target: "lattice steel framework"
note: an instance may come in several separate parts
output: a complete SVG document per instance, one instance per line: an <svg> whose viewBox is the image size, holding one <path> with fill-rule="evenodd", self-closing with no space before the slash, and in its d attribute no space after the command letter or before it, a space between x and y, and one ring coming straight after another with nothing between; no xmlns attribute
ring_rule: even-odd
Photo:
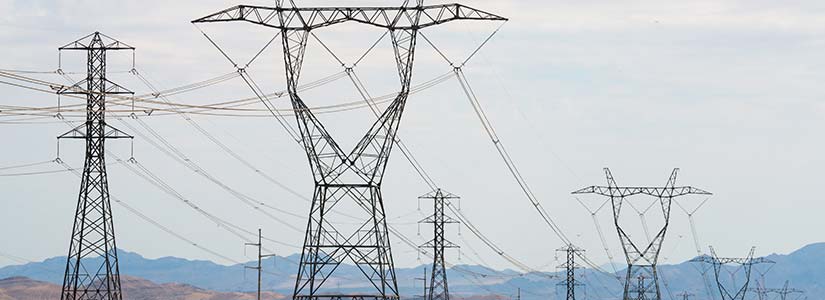
<svg viewBox="0 0 825 300"><path fill-rule="evenodd" d="M691 298L689 297L695 296L695 294L685 291L684 292L677 294L676 297L681 299L684 300L688 300Z"/></svg>
<svg viewBox="0 0 825 300"><path fill-rule="evenodd" d="M431 192L419 197L419 199L429 199L433 201L434 209L432 215L420 221L420 223L424 223L433 224L433 239L422 245L420 247L433 249L433 263L430 281L430 287L425 300L449 300L449 292L444 255L445 249L452 248L459 248L459 246L446 239L445 234L445 224L460 223L445 214L445 206L452 199L459 199L459 197L443 190L439 188Z"/></svg>
<svg viewBox="0 0 825 300"><path fill-rule="evenodd" d="M621 187L617 185L609 169L605 169L608 186L592 186L573 192L573 194L594 194L609 197L613 208L613 215L614 223L626 257L627 267L623 297L624 300L661 299L661 294L658 279L657 266L658 258L669 224L671 208L674 198L689 195L712 195L709 192L689 186L676 186L676 181L679 169L674 169L664 187ZM626 198L636 195L645 195L658 198L664 218L664 223L652 240L645 245L641 245L632 240L628 232L624 228L620 220L622 205Z"/></svg>
<svg viewBox="0 0 825 300"><path fill-rule="evenodd" d="M576 257L583 254L584 250L572 244L568 244L568 245L555 251L565 253L566 260L563 264L557 267L565 270L566 276L565 280L561 281L557 285L566 287L566 300L575 300L576 296L576 288L585 285L576 280L576 269L580 269L582 267L574 261Z"/></svg>
<svg viewBox="0 0 825 300"><path fill-rule="evenodd" d="M297 7L292 0L285 6L283 0L276 0L276 7L267 7L240 5L197 19L193 23L244 21L280 30L284 55L287 87L303 144L314 179L315 189L294 291L293 299L398 299L399 295L391 252L381 188L384 172L409 93L417 38L420 29L456 20L506 21L505 18L458 4L424 6L422 0L411 6L407 0L397 7ZM298 84L310 31L348 21L356 22L387 29L392 42L401 86L398 94L351 152L345 152L331 136L298 94ZM343 262L350 262L360 269L372 292L353 294L330 292L330 280ZM351 230L341 230L332 224L330 211L348 201L352 201L366 213L362 224Z"/></svg>
<svg viewBox="0 0 825 300"><path fill-rule="evenodd" d="M74 50L87 51L87 78L70 87L62 88L59 94L76 94L87 95L87 114L85 123L58 137L67 138L85 139L86 145L84 168L82 173L81 184L67 260L61 296L63 300L75 300L122 299L115 234L108 188L108 183L105 160L105 140L112 138L133 138L107 124L105 119L106 105L106 95L133 93L106 79L106 53L111 50L134 50L134 48L100 33L96 32L59 48L59 50Z"/></svg>
<svg viewBox="0 0 825 300"><path fill-rule="evenodd" d="M767 263L775 263L772 261L763 257L754 258L755 247L752 247L747 257L741 258L722 258L717 255L713 247L710 247L711 256L701 256L694 259L690 262L707 263L713 266L718 288L723 300L744 300L750 282L753 265ZM745 275L745 281L739 288L735 287L729 290L722 282L720 274L724 266L730 264L738 265L742 268Z"/></svg>
<svg viewBox="0 0 825 300"><path fill-rule="evenodd" d="M793 299L799 299L805 296L805 291L799 289L791 288L790 283L786 280L784 285L780 288L765 288L764 286L760 286L754 289L749 289L754 292L759 296L759 300L768 300L768 294L776 294L779 298L779 300L789 300L788 296L796 294L798 296Z"/></svg>

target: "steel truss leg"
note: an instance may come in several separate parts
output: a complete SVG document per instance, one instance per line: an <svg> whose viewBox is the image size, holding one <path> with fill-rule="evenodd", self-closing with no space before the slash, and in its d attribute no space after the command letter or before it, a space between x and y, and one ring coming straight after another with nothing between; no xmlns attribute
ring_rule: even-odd
<svg viewBox="0 0 825 300"><path fill-rule="evenodd" d="M381 182L408 95L412 70L416 30L397 30L391 31L401 82L401 90L396 98L385 110L351 152L345 153L298 95L297 88L309 32L301 30L283 30L282 35L288 87L293 108L315 183L315 189L293 299L398 299L399 295L381 191ZM358 268L371 288L365 293L343 293L334 289L334 274L343 263L350 263ZM366 215L352 228L342 229L330 220L338 215L329 214L337 207L354 204Z"/></svg>
<svg viewBox="0 0 825 300"><path fill-rule="evenodd" d="M619 216L622 200L617 201L613 200L614 210L614 221L617 228L628 265L625 281L624 300L661 300L661 293L658 278L657 264L659 255L665 236L669 222L671 199L668 198L661 201L665 219L665 223L657 234L644 248L640 248L630 238L625 232L619 222Z"/></svg>

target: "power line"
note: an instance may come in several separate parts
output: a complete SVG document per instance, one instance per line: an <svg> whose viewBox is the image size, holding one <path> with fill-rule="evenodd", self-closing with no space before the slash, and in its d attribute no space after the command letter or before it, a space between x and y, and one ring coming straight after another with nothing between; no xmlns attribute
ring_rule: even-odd
<svg viewBox="0 0 825 300"><path fill-rule="evenodd" d="M273 220L295 231L300 232L301 230L288 222L284 221L268 212L260 208L264 207L283 212L284 211L240 192L212 175L193 160L187 156L171 143L139 118L134 118L141 126L163 145L162 146L138 130L126 121L120 121L157 149L171 158L178 163L184 166L218 186L243 203Z"/></svg>
<svg viewBox="0 0 825 300"><path fill-rule="evenodd" d="M167 227L131 206L114 195L110 195L110 199L123 207L128 211L150 224L172 236L194 247L221 259L237 264L241 263L240 262L211 249L205 247L181 234L178 233ZM56 162L62 166L68 171L81 178L80 172L76 169L70 166L62 160L56 160Z"/></svg>

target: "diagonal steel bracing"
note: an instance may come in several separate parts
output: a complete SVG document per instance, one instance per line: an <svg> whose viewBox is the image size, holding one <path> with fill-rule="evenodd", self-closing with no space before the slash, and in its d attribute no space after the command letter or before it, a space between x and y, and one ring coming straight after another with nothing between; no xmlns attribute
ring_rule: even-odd
<svg viewBox="0 0 825 300"><path fill-rule="evenodd" d="M674 169L664 187L621 187L617 185L609 169L604 168L608 186L590 186L574 192L572 194L596 194L610 198L612 204L614 224L616 228L625 254L627 265L623 300L641 300L646 299L661 300L661 294L658 279L657 266L659 254L666 234L669 223L671 208L674 198L691 194L710 195L709 192L689 186L675 186L679 169ZM664 223L650 241L645 244L641 244L631 239L630 234L624 229L623 224L619 221L623 204L626 198L637 195L644 195L657 198L664 217Z"/></svg>
<svg viewBox="0 0 825 300"><path fill-rule="evenodd" d="M565 300L576 300L576 289L585 285L579 282L576 277L576 269L580 269L582 267L574 261L577 256L581 256L584 251L583 249L579 248L572 244L568 244L568 245L555 251L560 252L564 252L566 260L562 265L557 267L563 269L566 274L565 279L557 284L557 286L564 286L566 294Z"/></svg>
<svg viewBox="0 0 825 300"><path fill-rule="evenodd" d="M131 92L109 81L106 77L106 53L111 50L135 50L129 46L100 33L96 32L58 49L62 50L76 50L85 51L87 55L87 77L75 85L59 90L60 94L81 94L87 96L87 114L85 123L58 137L63 138L84 139L86 143L86 150L80 190L62 288L61 300L122 300L114 226L111 209L105 160L105 140L112 138L132 138L121 131L108 125L105 118L106 106L106 96L112 94L132 94Z"/></svg>
<svg viewBox="0 0 825 300"><path fill-rule="evenodd" d="M426 296L426 300L449 300L450 298L446 271L447 272L444 255L445 249L452 248L459 248L459 246L446 239L445 234L445 224L460 223L445 214L445 205L449 205L449 201L453 199L459 199L459 197L439 188L419 197L419 199L429 199L433 201L433 214L418 222L423 223L433 224L433 239L419 247L433 249L433 262L432 271L430 277L430 286Z"/></svg>
<svg viewBox="0 0 825 300"><path fill-rule="evenodd" d="M315 187L293 299L398 299L399 295L390 246L381 187L387 162L392 149L410 90L418 31L423 28L457 20L482 20L505 21L501 17L458 4L424 6L421 0L411 5L408 0L399 7L316 7L302 8L294 5L284 6L284 1L278 0L275 7L236 6L193 21L199 23L244 21L281 30L287 87L304 149L311 169ZM344 22L356 22L387 29L392 42L400 83L400 92L351 151L345 152L308 107L297 91L310 31ZM344 263L354 264L361 272L362 278L371 288L366 292L346 293L334 290L335 272ZM331 211L355 204L363 213L363 222L347 228L338 225Z"/></svg>
<svg viewBox="0 0 825 300"><path fill-rule="evenodd" d="M716 253L713 247L710 247L711 256L700 256L690 261L692 262L705 263L709 264L713 267L718 288L723 300L744 300L750 282L753 265L767 263L775 263L772 261L762 257L754 258L755 247L752 247L747 257L741 258L733 258L719 257ZM741 286L734 287L726 286L723 283L720 274L726 265L737 265L741 267L745 277L744 281Z"/></svg>

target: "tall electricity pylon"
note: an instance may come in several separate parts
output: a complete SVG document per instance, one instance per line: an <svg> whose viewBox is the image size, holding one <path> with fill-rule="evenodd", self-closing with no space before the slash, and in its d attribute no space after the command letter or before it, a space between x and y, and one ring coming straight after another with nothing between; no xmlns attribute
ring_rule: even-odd
<svg viewBox="0 0 825 300"><path fill-rule="evenodd" d="M703 256L695 258L689 262L707 263L712 265L714 269L718 288L722 298L722 300L744 300L750 282L752 267L757 264L768 263L774 263L774 262L765 258L754 258L755 247L751 248L748 256L743 258L719 258L713 247L710 247L711 256ZM720 276L723 267L729 264L739 265L743 269L745 276L745 282L739 287L735 287L730 290L723 285Z"/></svg>
<svg viewBox="0 0 825 300"><path fill-rule="evenodd" d="M276 7L236 6L193 21L195 23L242 21L277 29L280 33L284 55L287 88L303 145L313 175L315 188L294 291L293 299L399 299L397 281L392 257L381 189L384 173L410 90L417 37L419 30L452 21L465 20L506 21L503 17L458 4L424 6L421 0L412 5L406 0L400 6L386 7L297 7L292 0L286 6L283 0L276 0ZM386 29L392 42L400 81L400 91L354 148L346 153L309 108L299 94L298 86L306 48L311 31L349 21ZM329 289L339 265L348 261L359 268L370 288L368 292L343 295ZM335 223L334 209L349 201L357 205L364 214L362 223L354 228L343 228Z"/></svg>
<svg viewBox="0 0 825 300"><path fill-rule="evenodd" d="M572 244L570 244L562 248L555 250L558 252L565 252L566 262L558 267L565 270L566 275L566 279L558 283L557 285L566 287L566 300L575 300L576 294L576 288L585 285L577 281L576 277L575 270L581 268L581 266L575 262L576 256L585 251Z"/></svg>
<svg viewBox="0 0 825 300"><path fill-rule="evenodd" d="M680 298L683 300L688 300L691 298L689 297L695 296L695 295L689 292L685 291L684 292L677 294L676 297Z"/></svg>
<svg viewBox="0 0 825 300"><path fill-rule="evenodd" d="M87 100L86 122L57 138L69 138L84 139L86 143L85 159L77 205L62 289L61 300L99 300L122 299L114 226L111 209L105 160L105 140L115 138L133 138L123 132L108 125L105 118L107 94L134 94L106 78L106 60L107 50L134 50L134 48L98 32L96 32L59 48L59 50L76 50L85 51L87 55L87 78L70 87L62 88L58 93L65 94L85 95Z"/></svg>
<svg viewBox="0 0 825 300"><path fill-rule="evenodd" d="M769 293L773 293L778 295L780 300L787 300L789 295L795 294L804 295L805 292L801 290L793 288L789 288L789 281L785 281L785 285L781 288L767 289L768 294Z"/></svg>
<svg viewBox="0 0 825 300"><path fill-rule="evenodd" d="M669 225L671 208L674 198L691 194L712 195L709 192L689 186L676 186L676 181L679 169L674 169L664 187L621 187L617 185L609 169L604 168L608 186L590 186L574 192L572 194L596 194L610 198L612 204L614 224L617 230L626 257L627 267L623 296L623 300L662 299L658 279L657 266L659 254ZM664 218L664 223L654 238L645 245L641 245L632 240L628 232L623 229L623 224L619 222L622 205L626 198L635 195L645 195L658 198L660 203Z"/></svg>
<svg viewBox="0 0 825 300"><path fill-rule="evenodd" d="M433 224L433 239L422 245L421 248L429 248L433 249L433 264L430 281L430 289L425 300L449 300L449 292L446 271L444 256L444 250L448 248L459 248L459 246L446 239L444 231L446 224L453 224L459 222L445 214L445 204L452 199L459 199L459 197L454 195L439 188L431 192L419 197L419 199L431 199L434 203L434 210L432 215L419 222Z"/></svg>
<svg viewBox="0 0 825 300"><path fill-rule="evenodd" d="M757 281L757 286L754 288L748 288L749 291L753 292L757 295L757 299L760 300L768 300L768 289L764 286L762 282Z"/></svg>
<svg viewBox="0 0 825 300"><path fill-rule="evenodd" d="M799 299L805 292L801 290L789 287L789 281L785 281L784 287L780 288L766 288L762 283L758 283L758 286L755 288L749 288L748 290L753 292L757 295L759 300L765 300L769 299L768 294L775 294L779 296L779 300L787 300L789 295L796 294L801 295L795 299Z"/></svg>

